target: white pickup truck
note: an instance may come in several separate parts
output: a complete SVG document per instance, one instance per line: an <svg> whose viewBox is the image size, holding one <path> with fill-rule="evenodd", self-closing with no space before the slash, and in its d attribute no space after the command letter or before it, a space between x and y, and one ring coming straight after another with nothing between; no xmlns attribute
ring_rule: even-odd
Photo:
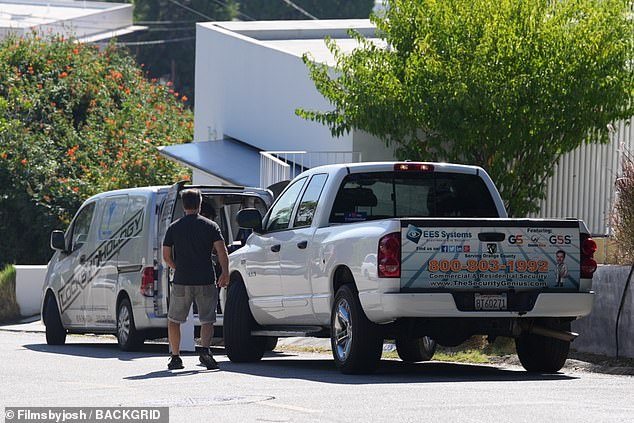
<svg viewBox="0 0 634 423"><path fill-rule="evenodd" d="M344 373L363 373L375 370L381 358L383 340L395 340L398 355L406 362L430 360L437 345L457 346L473 335L514 337L518 355L525 369L532 372L557 372L564 365L574 333L570 333L570 322L591 312L593 302L592 277L597 265L593 258L596 246L583 222L575 219L509 219L495 185L481 167L440 163L384 162L332 165L313 168L294 178L263 217L256 209L240 210L237 219L240 226L254 230L243 247L230 255L231 282L226 297L224 325L225 347L230 360L240 362L260 360L271 338L283 336L330 337L335 364Z"/></svg>

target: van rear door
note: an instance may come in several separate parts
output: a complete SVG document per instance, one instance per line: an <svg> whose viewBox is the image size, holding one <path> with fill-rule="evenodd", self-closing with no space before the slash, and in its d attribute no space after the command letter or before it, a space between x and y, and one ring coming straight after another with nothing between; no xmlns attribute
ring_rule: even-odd
<svg viewBox="0 0 634 423"><path fill-rule="evenodd" d="M174 211L178 196L186 181L180 181L170 187L161 207L158 229L158 259L160 264L159 273L157 279L158 283L157 292L157 316L166 316L168 308L169 288L169 284L173 278L173 271L164 261L162 253L162 243L166 232L173 219Z"/></svg>

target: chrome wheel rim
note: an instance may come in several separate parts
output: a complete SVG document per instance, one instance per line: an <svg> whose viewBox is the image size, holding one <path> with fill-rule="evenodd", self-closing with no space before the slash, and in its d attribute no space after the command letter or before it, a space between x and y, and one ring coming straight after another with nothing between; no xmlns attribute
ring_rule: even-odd
<svg viewBox="0 0 634 423"><path fill-rule="evenodd" d="M128 340L130 329L130 315L127 307L121 307L119 312L118 325L118 337L121 344L125 344Z"/></svg>
<svg viewBox="0 0 634 423"><path fill-rule="evenodd" d="M352 322L350 316L350 307L348 303L345 299L341 299L337 305L334 322L334 346L337 357L340 361L345 361L348 356L349 355L352 343Z"/></svg>
<svg viewBox="0 0 634 423"><path fill-rule="evenodd" d="M427 352L432 350L434 346L435 342L433 339L427 336L425 336L420 339L420 343L423 348L423 351Z"/></svg>

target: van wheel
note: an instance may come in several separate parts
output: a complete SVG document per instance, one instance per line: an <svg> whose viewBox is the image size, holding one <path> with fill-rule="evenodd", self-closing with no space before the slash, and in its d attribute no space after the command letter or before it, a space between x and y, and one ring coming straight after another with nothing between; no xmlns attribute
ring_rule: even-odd
<svg viewBox="0 0 634 423"><path fill-rule="evenodd" d="M65 344L67 333L66 329L63 326L60 315L58 310L57 303L53 295L49 295L44 310L44 321L46 329L46 340L48 345L61 345Z"/></svg>
<svg viewBox="0 0 634 423"><path fill-rule="evenodd" d="M229 359L233 362L254 362L261 359L265 351L267 338L263 337L253 336L250 332L258 325L249 309L247 289L241 280L235 280L229 285L228 289L224 315L224 334L225 350Z"/></svg>
<svg viewBox="0 0 634 423"><path fill-rule="evenodd" d="M349 285L344 285L337 292L331 314L331 345L333 357L338 368L343 374L352 374L371 373L378 367L382 353L383 338L379 335L380 329L366 317L357 295Z"/></svg>
<svg viewBox="0 0 634 423"><path fill-rule="evenodd" d="M397 352L402 361L412 363L431 360L436 350L436 342L431 338L427 336L420 338L396 338L396 346Z"/></svg>
<svg viewBox="0 0 634 423"><path fill-rule="evenodd" d="M136 328L134 321L134 318L131 305L128 298L123 298L120 303L117 312L117 338L120 349L124 351L133 351L138 349L144 344L144 338Z"/></svg>
<svg viewBox="0 0 634 423"><path fill-rule="evenodd" d="M548 337L541 336L527 333L522 333L515 341L517 354L520 361L525 370L529 372L546 373L557 373L564 365L569 353L570 342ZM555 325L557 329L570 330L570 323L560 325Z"/></svg>

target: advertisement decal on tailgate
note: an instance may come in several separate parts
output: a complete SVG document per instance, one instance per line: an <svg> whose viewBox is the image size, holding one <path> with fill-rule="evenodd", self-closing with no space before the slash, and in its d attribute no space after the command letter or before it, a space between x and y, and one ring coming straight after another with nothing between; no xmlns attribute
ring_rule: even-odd
<svg viewBox="0 0 634 423"><path fill-rule="evenodd" d="M430 221L412 222L402 222L402 262L401 285L402 290L459 289L493 290L550 288L577 289L580 275L579 238L579 226L565 223L557 227L539 226L539 221L524 222L524 226L511 225L487 226L481 221L470 221L480 226L466 226L445 220L434 223L440 226L430 226Z"/></svg>

